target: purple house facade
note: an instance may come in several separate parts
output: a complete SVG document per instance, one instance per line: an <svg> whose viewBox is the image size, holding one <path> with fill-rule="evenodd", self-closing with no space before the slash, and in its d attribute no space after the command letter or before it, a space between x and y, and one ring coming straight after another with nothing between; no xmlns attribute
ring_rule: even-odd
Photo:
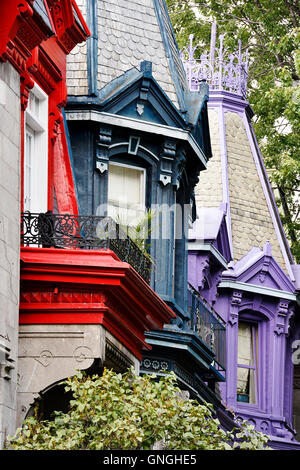
<svg viewBox="0 0 300 470"><path fill-rule="evenodd" d="M253 112L246 99L248 56L239 52L225 56L221 36L219 49L212 48L209 54L202 54L199 60L194 59L194 49L191 38L189 46L181 55L191 90L197 93L200 82L205 79L210 87L210 97L208 105L209 121L213 156L195 191L197 218L189 234L189 282L226 323L226 381L218 387L223 402L239 418L246 419L258 429L270 436L270 445L277 449L300 449L299 365L300 361L299 346L300 317L299 298L300 281L299 265L295 265L283 229L276 204L251 123ZM215 43L215 27L213 27L212 45Z"/></svg>

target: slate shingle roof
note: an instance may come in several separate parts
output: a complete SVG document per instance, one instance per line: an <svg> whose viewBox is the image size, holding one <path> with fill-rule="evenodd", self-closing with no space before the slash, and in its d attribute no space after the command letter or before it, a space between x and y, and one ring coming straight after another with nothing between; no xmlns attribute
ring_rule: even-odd
<svg viewBox="0 0 300 470"><path fill-rule="evenodd" d="M98 0L97 7L98 41L98 67L97 86L99 90L108 83L133 67L139 68L142 61L152 61L153 76L174 104L179 108L184 109L183 94L183 89L187 89L186 79L173 32L164 0ZM68 73L67 77L68 93L72 95L82 95L87 94L87 71L86 48L79 46L72 53L68 59ZM86 8L86 0L78 0L78 5L85 14Z"/></svg>

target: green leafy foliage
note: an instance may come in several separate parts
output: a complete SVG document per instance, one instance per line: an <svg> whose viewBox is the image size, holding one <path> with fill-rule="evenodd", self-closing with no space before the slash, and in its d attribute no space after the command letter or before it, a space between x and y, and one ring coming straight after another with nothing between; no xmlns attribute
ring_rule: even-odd
<svg viewBox="0 0 300 470"><path fill-rule="evenodd" d="M300 159L299 155L300 143L300 31L299 27L300 9L298 0L220 0L208 0L204 2L200 0L166 0L180 49L187 45L189 35L194 34L194 44L199 45L198 54L210 47L210 29L213 19L217 20L219 34L224 34L224 45L230 51L237 50L237 42L240 38L244 49L248 49L252 60L248 78L248 99L255 113L254 128L271 181L289 240L296 261L300 263Z"/></svg>
<svg viewBox="0 0 300 470"><path fill-rule="evenodd" d="M64 381L66 392L72 391L73 399L70 403L70 410L66 413L56 412L53 421L38 421L36 417L27 418L22 427L10 441L10 448L17 450L146 450L151 449L156 442L163 441L165 449L184 450L208 449L215 450L248 449L253 450L265 448L268 438L243 421L235 434L226 432L220 428L218 420L214 418L212 408L208 405L199 405L196 401L183 399L180 389L176 385L176 379L173 373L157 380L156 376L138 376L131 370L121 375L105 368L103 375L88 377L81 373Z"/></svg>

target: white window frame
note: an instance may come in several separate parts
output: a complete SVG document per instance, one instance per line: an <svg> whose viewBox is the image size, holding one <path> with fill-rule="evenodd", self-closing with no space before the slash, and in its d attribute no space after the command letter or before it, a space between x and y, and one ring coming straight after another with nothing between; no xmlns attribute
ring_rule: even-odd
<svg viewBox="0 0 300 470"><path fill-rule="evenodd" d="M29 101L33 96L39 100L39 112L38 116L30 106L30 100L27 106L24 122L24 210L29 210L34 213L46 212L48 207L48 96L36 83L30 92ZM32 136L31 162L30 163L31 167L30 188L26 188L26 166L28 162L27 148L26 145L27 141L26 136L28 134ZM29 194L25 193L29 189Z"/></svg>

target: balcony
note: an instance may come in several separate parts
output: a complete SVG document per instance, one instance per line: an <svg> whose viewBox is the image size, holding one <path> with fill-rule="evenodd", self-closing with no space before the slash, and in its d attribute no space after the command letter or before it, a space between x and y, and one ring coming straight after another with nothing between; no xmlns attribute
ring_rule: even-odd
<svg viewBox="0 0 300 470"><path fill-rule="evenodd" d="M213 352L215 356L212 367L222 375L225 373L226 355L226 328L225 323L217 313L193 287L193 286L189 284L188 289L188 309L190 316L190 327Z"/></svg>
<svg viewBox="0 0 300 470"><path fill-rule="evenodd" d="M50 211L46 213L34 213L26 212L21 214L21 243L25 246L31 246L47 248L74 249L110 249L118 256L120 260L131 265L144 280L150 285L152 263L150 259L115 221L109 217L84 215L54 214Z"/></svg>

